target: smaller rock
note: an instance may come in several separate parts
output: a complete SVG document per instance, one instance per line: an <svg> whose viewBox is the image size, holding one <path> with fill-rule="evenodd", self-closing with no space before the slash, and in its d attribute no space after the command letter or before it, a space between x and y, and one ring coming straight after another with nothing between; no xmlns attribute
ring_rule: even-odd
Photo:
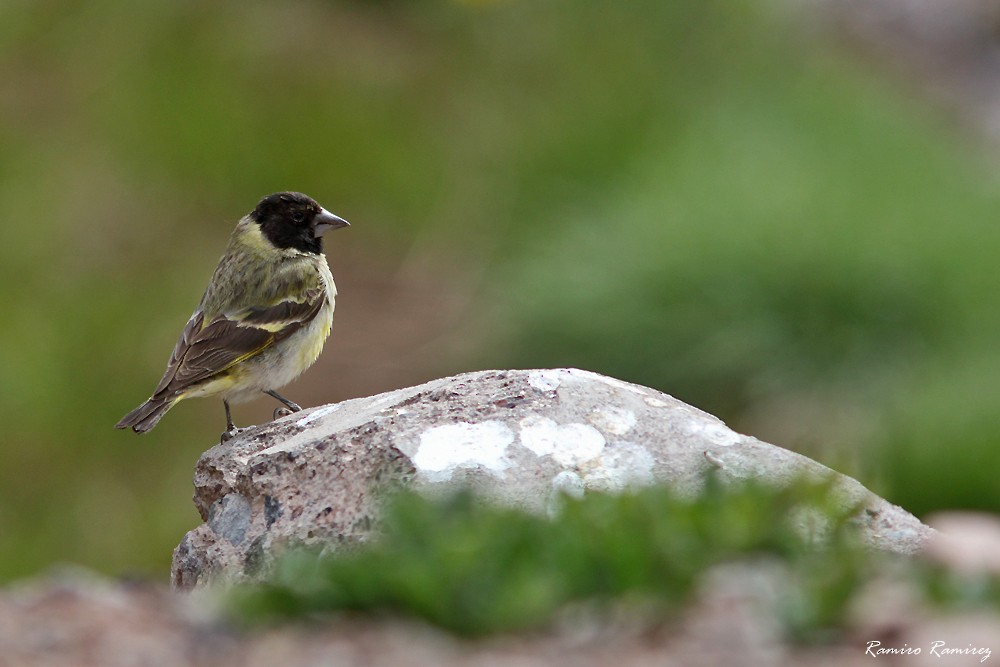
<svg viewBox="0 0 1000 667"><path fill-rule="evenodd" d="M924 554L927 558L963 575L1000 575L1000 518L985 513L965 512L942 512L931 516L928 521L929 525L938 531L926 544Z"/></svg>

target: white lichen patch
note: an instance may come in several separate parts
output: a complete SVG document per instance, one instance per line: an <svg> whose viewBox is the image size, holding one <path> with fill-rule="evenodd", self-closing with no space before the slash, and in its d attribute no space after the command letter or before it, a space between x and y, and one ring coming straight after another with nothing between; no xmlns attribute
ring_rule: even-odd
<svg viewBox="0 0 1000 667"><path fill-rule="evenodd" d="M616 442L608 445L599 458L591 462L583 474L583 482L586 489L610 492L620 492L626 489L650 485L654 482L653 466L654 458L647 448L630 442Z"/></svg>
<svg viewBox="0 0 1000 667"><path fill-rule="evenodd" d="M644 398L645 403L651 407L660 408L668 407L669 405L667 402L655 397L648 396Z"/></svg>
<svg viewBox="0 0 1000 667"><path fill-rule="evenodd" d="M433 481L447 481L458 468L479 468L500 477L510 464L506 456L508 446L515 441L515 433L502 422L493 420L479 423L466 422L435 427L422 432L416 452L411 459L416 469Z"/></svg>
<svg viewBox="0 0 1000 667"><path fill-rule="evenodd" d="M552 369L531 371L528 375L528 384L537 390L545 392L554 391L561 385L562 377L566 372L561 370Z"/></svg>
<svg viewBox="0 0 1000 667"><path fill-rule="evenodd" d="M718 446L726 447L736 445L741 441L742 437L730 429L723 423L704 420L690 420L687 424L688 430L691 434L699 436Z"/></svg>
<svg viewBox="0 0 1000 667"><path fill-rule="evenodd" d="M523 445L538 456L551 455L556 462L567 467L573 467L597 457L604 448L606 441L602 433L592 426L580 423L559 424L553 420L545 417L531 416L520 420L520 440Z"/></svg>
<svg viewBox="0 0 1000 667"><path fill-rule="evenodd" d="M296 422L296 426L302 427L312 423L338 410L341 406L341 404L335 404L333 405L329 405L319 408L298 420Z"/></svg>
<svg viewBox="0 0 1000 667"><path fill-rule="evenodd" d="M614 406L606 406L594 410L588 417L588 421L598 428L607 433L620 436L625 434L635 426L637 420L634 412L625 408Z"/></svg>

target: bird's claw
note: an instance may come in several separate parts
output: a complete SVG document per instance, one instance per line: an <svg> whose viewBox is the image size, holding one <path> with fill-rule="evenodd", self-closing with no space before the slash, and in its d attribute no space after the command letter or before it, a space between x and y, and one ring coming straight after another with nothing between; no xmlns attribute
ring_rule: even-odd
<svg viewBox="0 0 1000 667"><path fill-rule="evenodd" d="M272 419L274 420L293 414L293 412L297 412L298 410L294 411L286 407L278 407L273 412Z"/></svg>
<svg viewBox="0 0 1000 667"><path fill-rule="evenodd" d="M224 444L238 435L242 432L248 430L248 428L240 428L233 426L233 427L221 433L220 444Z"/></svg>

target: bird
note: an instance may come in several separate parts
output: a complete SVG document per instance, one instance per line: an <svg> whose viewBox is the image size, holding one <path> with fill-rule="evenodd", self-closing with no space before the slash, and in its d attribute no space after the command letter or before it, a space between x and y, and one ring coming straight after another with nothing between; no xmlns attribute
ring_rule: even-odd
<svg viewBox="0 0 1000 667"><path fill-rule="evenodd" d="M225 408L226 428L219 442L225 443L240 431L233 423L230 406L266 394L280 401L288 412L297 412L303 408L276 392L310 367L317 360L331 331L337 288L323 252L322 237L327 231L350 226L346 220L326 210L313 199L299 192L280 192L263 197L253 210L238 221L200 302L186 324L172 352L164 374L149 399L124 416L114 427L142 434L154 428L167 411L182 400L194 397L221 396ZM277 407L274 417L289 413Z"/></svg>

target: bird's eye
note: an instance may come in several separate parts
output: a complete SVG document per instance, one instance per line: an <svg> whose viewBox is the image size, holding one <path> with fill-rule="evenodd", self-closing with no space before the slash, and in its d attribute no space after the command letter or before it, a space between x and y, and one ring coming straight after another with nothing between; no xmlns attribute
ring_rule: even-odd
<svg viewBox="0 0 1000 667"><path fill-rule="evenodd" d="M300 210L292 213L292 218L296 223L300 223L304 221L305 217L305 213Z"/></svg>

